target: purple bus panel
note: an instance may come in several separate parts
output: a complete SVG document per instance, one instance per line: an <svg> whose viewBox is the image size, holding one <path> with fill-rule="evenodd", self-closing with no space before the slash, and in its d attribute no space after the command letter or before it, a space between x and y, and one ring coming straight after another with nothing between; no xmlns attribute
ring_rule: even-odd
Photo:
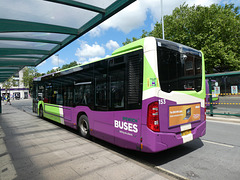
<svg viewBox="0 0 240 180"><path fill-rule="evenodd" d="M74 108L63 108L64 112L64 124L73 128L77 129L77 123L78 115L82 113L86 114L89 120L90 132L91 135L98 138L114 144L121 147L136 150L140 150L146 152L158 152L181 144L185 143L182 135L180 133L184 130L180 129L185 125L189 126L188 130L191 130L190 140L189 141L200 137L204 135L206 131L205 110L201 106L200 111L200 117L198 121L188 122L181 124L173 126L169 126L169 107L176 104L176 102L166 100L166 104L163 105L159 104L159 110L160 132L154 132L147 127L147 117L148 105L152 102L161 100L161 98L154 97L143 101L142 105L142 109L136 110L112 111L93 111L87 107L83 106L79 106ZM69 120L71 116L71 120Z"/></svg>

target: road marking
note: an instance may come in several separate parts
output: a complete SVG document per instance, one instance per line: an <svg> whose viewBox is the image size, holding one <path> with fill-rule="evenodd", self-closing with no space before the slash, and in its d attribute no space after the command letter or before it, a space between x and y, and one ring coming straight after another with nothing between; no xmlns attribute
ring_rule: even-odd
<svg viewBox="0 0 240 180"><path fill-rule="evenodd" d="M215 142L206 140L201 140L204 142L213 144L222 146L232 148L234 148L234 146L220 143Z"/></svg>

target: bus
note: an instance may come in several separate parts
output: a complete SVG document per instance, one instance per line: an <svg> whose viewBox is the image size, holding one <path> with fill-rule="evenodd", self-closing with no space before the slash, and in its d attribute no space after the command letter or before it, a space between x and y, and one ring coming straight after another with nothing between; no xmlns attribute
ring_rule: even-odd
<svg viewBox="0 0 240 180"><path fill-rule="evenodd" d="M203 53L199 51L181 44L152 37L147 37L121 47L113 52L111 56L91 63L80 65L64 70L42 76L34 79L33 96L33 109L42 118L47 118L70 127L78 130L81 136L88 138L92 136L103 140L124 148L145 152L152 153L158 152L191 141L204 135L206 131L206 119L205 98L206 94L205 83L205 69Z"/></svg>

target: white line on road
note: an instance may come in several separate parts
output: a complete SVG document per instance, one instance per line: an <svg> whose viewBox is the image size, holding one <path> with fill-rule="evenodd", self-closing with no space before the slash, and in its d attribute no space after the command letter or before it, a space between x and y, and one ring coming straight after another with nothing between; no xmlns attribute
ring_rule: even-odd
<svg viewBox="0 0 240 180"><path fill-rule="evenodd" d="M206 140L201 140L204 142L213 144L222 146L232 148L234 148L234 146L220 143L215 142Z"/></svg>

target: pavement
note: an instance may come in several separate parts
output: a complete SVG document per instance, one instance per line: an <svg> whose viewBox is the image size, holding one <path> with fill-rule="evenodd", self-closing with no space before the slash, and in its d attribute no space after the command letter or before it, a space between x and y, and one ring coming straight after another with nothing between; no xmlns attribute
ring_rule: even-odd
<svg viewBox="0 0 240 180"><path fill-rule="evenodd" d="M10 105L2 105L2 114L0 114L0 180L8 180L17 179L24 180L30 179L39 180L37 179L52 180L56 179L59 180L92 179L96 180L100 179L107 180L130 179L135 180L144 179L157 180L174 179L177 177L170 176L171 172L164 172L162 169L158 170L152 167L142 164L117 152L92 141L83 138L71 131L58 125L45 120L43 120L30 112L26 113L29 110L24 109L20 110Z"/></svg>

